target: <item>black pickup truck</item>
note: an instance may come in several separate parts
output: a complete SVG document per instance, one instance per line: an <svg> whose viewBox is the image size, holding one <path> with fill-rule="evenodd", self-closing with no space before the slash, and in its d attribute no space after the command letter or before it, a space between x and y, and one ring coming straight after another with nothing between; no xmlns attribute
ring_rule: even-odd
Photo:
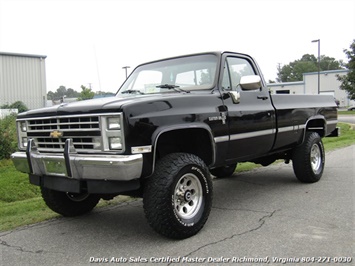
<svg viewBox="0 0 355 266"><path fill-rule="evenodd" d="M291 159L295 176L302 182L310 183L319 181L324 170L325 154L321 137L336 134L337 107L332 96L320 95L273 95L269 92L257 63L248 55L229 52L211 52L170 58L139 65L131 74L114 97L83 101L30 111L19 115L17 121L19 151L11 155L17 170L29 174L30 183L40 186L43 198L50 209L64 216L74 216L90 212L101 198L108 200L120 194L133 195L143 197L144 212L149 223L157 232L168 237L180 239L195 235L204 225L211 211L213 190L211 174L217 177L227 177L233 174L238 163L249 161L266 166L278 159L284 159L287 164Z"/></svg>

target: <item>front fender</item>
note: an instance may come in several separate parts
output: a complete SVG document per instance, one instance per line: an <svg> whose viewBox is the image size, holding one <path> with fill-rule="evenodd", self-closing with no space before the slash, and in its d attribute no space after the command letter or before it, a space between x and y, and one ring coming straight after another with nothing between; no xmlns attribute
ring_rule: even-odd
<svg viewBox="0 0 355 266"><path fill-rule="evenodd" d="M190 134L191 138L194 137L189 133L197 134L202 134L200 139L203 139L203 134L204 136L203 144L204 150L209 150L208 158L202 154L198 151L192 151L186 150L186 147L179 147L183 150L177 150L173 152L187 152L196 154L200 157L204 157L205 164L211 165L215 163L215 158L216 150L213 134L209 126L202 123L191 123L189 124L182 124L167 126L163 126L156 129L152 135L152 139L151 141L153 146L152 151L152 160L151 173L153 173L156 162L158 158L158 148L159 142L163 137L166 134L170 133L179 136L183 137L187 134ZM186 143L192 140L186 140ZM181 138L179 141L181 142Z"/></svg>

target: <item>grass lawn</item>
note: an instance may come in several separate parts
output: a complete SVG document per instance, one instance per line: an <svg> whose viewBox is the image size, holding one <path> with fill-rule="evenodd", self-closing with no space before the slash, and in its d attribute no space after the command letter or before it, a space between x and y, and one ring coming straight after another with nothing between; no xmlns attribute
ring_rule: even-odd
<svg viewBox="0 0 355 266"><path fill-rule="evenodd" d="M355 115L355 111L338 111L338 115Z"/></svg>
<svg viewBox="0 0 355 266"><path fill-rule="evenodd" d="M28 180L28 176L15 170L14 166L10 160L2 160L0 163L0 231L10 229L21 225L30 224L57 216L46 206L41 197L39 187L31 185Z"/></svg>
<svg viewBox="0 0 355 266"><path fill-rule="evenodd" d="M29 184L28 175L17 171L13 165L11 160L1 160L0 163L0 231L10 230L16 227L35 223L53 218L59 216L59 215L48 208L42 199L39 187ZM105 201L101 200L98 205L99 207L114 204L121 202L128 201L130 198L126 196L120 196L111 201Z"/></svg>
<svg viewBox="0 0 355 266"><path fill-rule="evenodd" d="M11 160L0 160L0 231L10 230L19 226L31 224L59 216L47 207L41 197L39 187L30 184L28 180L28 176L15 170ZM328 151L355 144L355 131L349 125L342 123L337 124L341 129L341 133L340 137L330 138L324 138L323 140L326 152ZM130 198L125 196L120 196L111 201L101 201L98 206L104 206L130 200ZM257 167L257 165L253 163L239 163L236 172L247 171Z"/></svg>

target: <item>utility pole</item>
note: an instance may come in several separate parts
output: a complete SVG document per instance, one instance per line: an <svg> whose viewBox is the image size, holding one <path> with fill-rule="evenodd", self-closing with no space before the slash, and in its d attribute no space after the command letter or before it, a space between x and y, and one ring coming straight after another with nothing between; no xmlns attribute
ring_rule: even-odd
<svg viewBox="0 0 355 266"><path fill-rule="evenodd" d="M320 39L316 39L318 40L312 40L312 43L318 42L318 94L320 94Z"/></svg>
<svg viewBox="0 0 355 266"><path fill-rule="evenodd" d="M277 63L277 67L278 73L277 72L278 77L276 78L277 82L282 82L281 77L281 63Z"/></svg>
<svg viewBox="0 0 355 266"><path fill-rule="evenodd" d="M131 67L129 66L125 66L121 68L124 69L125 69L125 74L126 80L128 76L127 72L127 69Z"/></svg>

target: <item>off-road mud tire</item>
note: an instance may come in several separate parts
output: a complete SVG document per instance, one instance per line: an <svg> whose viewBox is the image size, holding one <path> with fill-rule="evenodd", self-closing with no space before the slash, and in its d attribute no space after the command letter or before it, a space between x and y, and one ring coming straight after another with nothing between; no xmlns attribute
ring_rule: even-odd
<svg viewBox="0 0 355 266"><path fill-rule="evenodd" d="M97 195L87 194L79 194L63 192L52 190L47 188L41 187L42 196L46 204L50 209L59 214L63 216L70 217L82 215L89 212L96 206L100 199Z"/></svg>
<svg viewBox="0 0 355 266"><path fill-rule="evenodd" d="M157 163L153 176L149 177L145 185L143 199L145 215L151 227L157 232L167 237L175 239L184 239L192 236L201 230L208 218L212 204L212 180L208 169L204 162L198 157L194 155L185 153L174 153L166 156Z"/></svg>
<svg viewBox="0 0 355 266"><path fill-rule="evenodd" d="M314 183L319 181L322 176L325 164L325 156L324 147L321 138L318 133L314 132L307 132L305 136L304 142L294 150L292 158L294 172L298 180L304 183Z"/></svg>

